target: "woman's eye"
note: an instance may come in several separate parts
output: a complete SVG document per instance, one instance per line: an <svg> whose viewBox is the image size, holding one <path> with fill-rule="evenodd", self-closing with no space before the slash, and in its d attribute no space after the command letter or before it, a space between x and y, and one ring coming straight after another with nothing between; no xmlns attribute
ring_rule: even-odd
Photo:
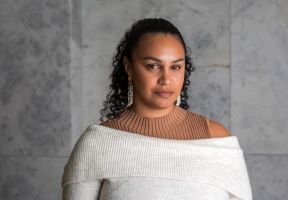
<svg viewBox="0 0 288 200"><path fill-rule="evenodd" d="M178 70L182 67L179 65L175 65L171 67L173 68L171 69L176 70Z"/></svg>
<svg viewBox="0 0 288 200"><path fill-rule="evenodd" d="M152 69L156 69L160 67L159 66L155 64L148 64L148 66L147 64L148 68Z"/></svg>

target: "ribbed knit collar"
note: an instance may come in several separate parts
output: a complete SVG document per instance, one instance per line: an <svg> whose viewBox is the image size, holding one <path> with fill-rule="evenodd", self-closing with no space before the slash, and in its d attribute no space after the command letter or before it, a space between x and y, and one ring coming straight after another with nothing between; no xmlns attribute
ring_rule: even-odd
<svg viewBox="0 0 288 200"><path fill-rule="evenodd" d="M118 122L122 124L122 126L126 127L127 130L133 129L135 133L135 129L137 133L148 134L152 134L154 135L158 133L164 133L172 130L178 126L183 122L187 115L188 111L185 110L177 106L175 106L172 111L168 114L160 117L152 118L142 116L128 109L127 109L120 115L119 120Z"/></svg>

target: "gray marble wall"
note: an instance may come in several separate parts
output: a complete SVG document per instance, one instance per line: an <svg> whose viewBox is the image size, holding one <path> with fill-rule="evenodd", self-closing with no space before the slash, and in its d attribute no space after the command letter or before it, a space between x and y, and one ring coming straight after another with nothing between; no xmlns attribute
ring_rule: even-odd
<svg viewBox="0 0 288 200"><path fill-rule="evenodd" d="M192 50L192 56L197 70L191 74L190 100L191 111L198 112L220 122L230 129L232 134L237 136L244 151L252 186L254 199L264 200L273 199L285 200L288 195L288 166L287 131L286 114L288 110L286 83L288 79L288 59L286 55L288 51L288 4L286 0L269 1L265 0L183 0L179 1L165 0L124 0L120 1L106 0L59 1L55 0L24 0L20 2L13 0L3 0L0 9L0 120L0 199L59 199L61 190L60 181L67 158L76 141L88 124L99 122L99 111L108 90L111 61L115 48L125 31L134 21L144 17L164 17L173 22L183 34L188 45Z"/></svg>
<svg viewBox="0 0 288 200"><path fill-rule="evenodd" d="M286 84L288 83L288 0L282 0L271 1L267 0L232 0L231 3L231 131L241 139L242 145L246 152L246 159L251 178L255 199L267 200L273 199L277 199L281 200L288 199L288 137L287 133L288 127L287 118L288 108L288 92Z"/></svg>
<svg viewBox="0 0 288 200"><path fill-rule="evenodd" d="M70 44L70 8L68 1L45 0L41 1L37 0L2 0L0 6L0 134L0 199L11 200L24 200L39 199L43 200L60 199L60 182L64 167L71 148L71 103L70 96L71 92L70 73L71 67Z"/></svg>

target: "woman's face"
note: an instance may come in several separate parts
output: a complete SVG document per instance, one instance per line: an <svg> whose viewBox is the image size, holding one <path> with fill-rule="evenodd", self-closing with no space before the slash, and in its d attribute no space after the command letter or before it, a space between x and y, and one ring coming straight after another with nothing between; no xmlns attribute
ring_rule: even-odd
<svg viewBox="0 0 288 200"><path fill-rule="evenodd" d="M177 98L180 94L184 82L185 66L185 53L184 48L178 38L174 35L161 33L149 33L142 36L139 41L133 52L131 61L130 62L124 57L124 63L126 71L132 79L134 88L134 99L133 104L138 107L150 109L163 109L172 108Z"/></svg>

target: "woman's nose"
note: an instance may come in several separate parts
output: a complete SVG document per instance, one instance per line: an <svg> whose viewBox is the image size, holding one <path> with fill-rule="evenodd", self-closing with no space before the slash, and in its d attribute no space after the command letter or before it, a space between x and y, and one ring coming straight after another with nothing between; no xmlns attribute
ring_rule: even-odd
<svg viewBox="0 0 288 200"><path fill-rule="evenodd" d="M171 76L168 70L162 70L159 77L158 83L161 85L166 85L170 84L171 80Z"/></svg>

